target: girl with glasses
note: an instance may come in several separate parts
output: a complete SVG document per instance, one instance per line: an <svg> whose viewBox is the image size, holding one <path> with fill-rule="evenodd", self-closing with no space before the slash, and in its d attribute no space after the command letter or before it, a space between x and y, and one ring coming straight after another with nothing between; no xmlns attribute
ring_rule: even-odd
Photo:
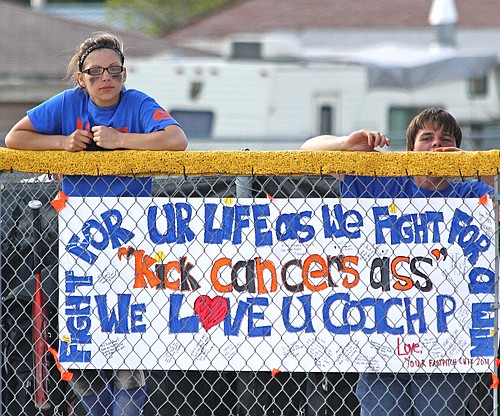
<svg viewBox="0 0 500 416"><path fill-rule="evenodd" d="M71 152L90 150L112 150L119 149L184 151L187 146L187 139L179 124L152 98L139 91L125 88L127 73L121 41L114 34L101 33L84 41L78 48L68 65L68 75L73 81L76 87L59 93L31 110L11 130L4 139L8 148L32 150L65 150ZM139 416L146 398L145 379L142 370L73 370L74 376L72 386L90 416ZM64 175L62 181L62 191L68 196L149 196L152 192L152 179L145 177L120 177L114 176Z"/></svg>

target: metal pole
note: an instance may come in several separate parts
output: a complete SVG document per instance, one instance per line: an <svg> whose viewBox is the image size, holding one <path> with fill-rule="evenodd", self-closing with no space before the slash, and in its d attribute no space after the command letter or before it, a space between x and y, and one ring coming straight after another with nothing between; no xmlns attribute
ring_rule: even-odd
<svg viewBox="0 0 500 416"><path fill-rule="evenodd" d="M236 374L236 386L238 401L236 414L239 415L255 416L260 413L258 398L260 392L256 391L257 372L248 371L238 371ZM240 176L235 179L236 189L236 198L251 198L253 195L252 189L253 181L252 177L244 176ZM250 149L242 148L241 151L247 151Z"/></svg>
<svg viewBox="0 0 500 416"><path fill-rule="evenodd" d="M253 194L252 190L253 178L248 176L238 176L235 181L236 187L236 198L252 198ZM249 151L249 148L242 148L241 151Z"/></svg>

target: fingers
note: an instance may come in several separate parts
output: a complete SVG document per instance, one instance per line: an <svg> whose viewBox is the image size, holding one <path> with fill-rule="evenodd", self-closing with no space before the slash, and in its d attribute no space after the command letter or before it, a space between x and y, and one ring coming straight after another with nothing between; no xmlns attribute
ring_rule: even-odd
<svg viewBox="0 0 500 416"><path fill-rule="evenodd" d="M378 147L382 148L390 145L390 141L385 134L378 132L365 130L364 133L367 139L367 143L370 147L374 148Z"/></svg>
<svg viewBox="0 0 500 416"><path fill-rule="evenodd" d="M464 150L456 147L438 147L432 150L435 152L459 152Z"/></svg>
<svg viewBox="0 0 500 416"><path fill-rule="evenodd" d="M119 131L113 128L104 126L94 126L91 130L93 133L93 139L96 144L101 147L107 149L115 149L119 147L118 142L119 137L121 134Z"/></svg>
<svg viewBox="0 0 500 416"><path fill-rule="evenodd" d="M379 132L367 130L361 130L351 134L349 137L349 146L352 150L373 151L376 147L382 148L390 145L390 141L385 134Z"/></svg>
<svg viewBox="0 0 500 416"><path fill-rule="evenodd" d="M68 135L69 140L65 145L67 151L80 151L86 149L87 145L92 142L93 135L89 131L83 130L75 130L69 137Z"/></svg>

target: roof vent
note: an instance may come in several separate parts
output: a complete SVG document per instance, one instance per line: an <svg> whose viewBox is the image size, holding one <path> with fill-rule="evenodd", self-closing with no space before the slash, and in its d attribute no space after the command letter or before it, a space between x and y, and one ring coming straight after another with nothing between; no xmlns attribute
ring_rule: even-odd
<svg viewBox="0 0 500 416"><path fill-rule="evenodd" d="M456 25L458 20L458 16L454 1L455 0L433 0L429 14L428 19L430 25L435 27L435 36L434 45L439 46L452 47L456 46Z"/></svg>
<svg viewBox="0 0 500 416"><path fill-rule="evenodd" d="M258 60L262 59L262 46L261 42L239 41L233 41L231 44L230 58L233 59Z"/></svg>
<svg viewBox="0 0 500 416"><path fill-rule="evenodd" d="M275 32L264 34L238 34L228 39L229 45L228 55L230 59L265 60L278 60L285 61L296 60L301 57L301 51L300 42L295 35L288 33L282 33Z"/></svg>

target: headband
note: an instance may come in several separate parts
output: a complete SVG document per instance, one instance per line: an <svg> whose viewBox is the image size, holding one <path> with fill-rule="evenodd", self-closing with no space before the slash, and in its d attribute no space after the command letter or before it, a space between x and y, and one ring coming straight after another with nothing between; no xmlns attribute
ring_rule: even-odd
<svg viewBox="0 0 500 416"><path fill-rule="evenodd" d="M99 44L93 46L86 50L80 58L79 61L79 71L82 71L83 67L83 63L90 53L96 50L101 49L108 49L112 50L118 54L120 56L122 65L124 62L124 56L121 50L113 45Z"/></svg>

